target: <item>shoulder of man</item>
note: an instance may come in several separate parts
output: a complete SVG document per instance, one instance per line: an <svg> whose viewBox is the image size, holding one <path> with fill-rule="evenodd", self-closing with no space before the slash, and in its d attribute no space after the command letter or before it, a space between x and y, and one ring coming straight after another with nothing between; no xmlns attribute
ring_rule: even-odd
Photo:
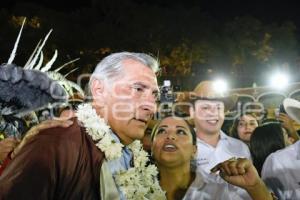
<svg viewBox="0 0 300 200"><path fill-rule="evenodd" d="M242 148L245 149L243 148L249 149L247 145L243 142L240 140L227 135L225 136L228 141L230 144L230 145Z"/></svg>
<svg viewBox="0 0 300 200"><path fill-rule="evenodd" d="M77 118L71 118L73 119L69 119L74 122L73 123L71 126L64 128L66 127L58 127L60 126L45 129L40 131L36 136L43 136L43 137L47 136L64 137L67 135L72 134L79 134L81 130L80 129L81 127L78 121L77 122Z"/></svg>
<svg viewBox="0 0 300 200"><path fill-rule="evenodd" d="M266 159L263 165L262 172L262 178L264 178L270 176L274 176L278 175L278 170L285 169L293 167L288 165L294 165L292 166L296 167L296 159L300 160L299 156L299 152L297 152L297 146L299 150L300 148L300 142L298 142L294 144L270 154Z"/></svg>
<svg viewBox="0 0 300 200"><path fill-rule="evenodd" d="M82 145L82 141L85 140L91 140L85 132L84 127L81 126L80 122L78 122L77 118L72 118L73 123L71 126L64 128L66 127L58 127L48 128L40 131L26 142L26 146L30 145L33 143L47 143L48 145L52 145L59 146L60 144L64 144L64 145L68 144L72 144L74 146L78 145Z"/></svg>
<svg viewBox="0 0 300 200"><path fill-rule="evenodd" d="M227 135L225 136L228 142L228 148L233 154L237 154L237 156L245 157L249 159L251 159L251 156L249 148L245 143L240 140L237 139Z"/></svg>
<svg viewBox="0 0 300 200"><path fill-rule="evenodd" d="M299 186L298 185L296 181L296 185L295 182L297 179L295 175L296 173L293 172L293 168L296 166L293 160L295 158L291 158L287 155L291 152L290 151L291 148L288 149L280 150L273 153L268 156L263 165L261 173L261 177L270 191L271 191L280 199L294 199L296 198L291 198L291 192L293 192L294 188Z"/></svg>
<svg viewBox="0 0 300 200"><path fill-rule="evenodd" d="M75 173L80 174L86 179L86 174L92 173L92 177L100 177L99 169L102 163L104 156L104 154L94 145L92 140L74 119L74 123L69 128L51 128L44 130L39 133L23 147L4 171L0 178L0 191L0 199L9 195L18 196L18 198L7 198L10 199L32 199L37 199L36 197L40 195L46 195L47 197L38 199L54 199L49 197L54 194L55 187L53 187L58 181L67 180L73 180L70 176L75 176ZM27 192L32 190L34 187L35 192ZM60 175L60 179L56 177Z"/></svg>

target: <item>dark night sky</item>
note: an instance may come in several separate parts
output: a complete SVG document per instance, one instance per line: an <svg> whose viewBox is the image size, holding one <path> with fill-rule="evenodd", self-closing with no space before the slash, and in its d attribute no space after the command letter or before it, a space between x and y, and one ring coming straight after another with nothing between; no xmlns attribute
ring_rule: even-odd
<svg viewBox="0 0 300 200"><path fill-rule="evenodd" d="M283 0L280 1L276 0L271 1L263 0L259 1L235 0L7 0L6 4L1 3L0 7L14 10L13 8L20 3L29 2L59 11L64 12L70 12L84 8L88 8L94 5L102 5L96 2L100 2L106 4L107 2L116 4L116 2L127 1L145 5L161 7L166 9L170 9L178 7L185 7L188 13L189 8L198 8L199 12L206 14L214 19L213 22L216 21L220 23L232 20L235 17L248 15L256 18L263 22L264 25L268 24L285 22L286 21L291 21L295 23L296 27L296 36L299 41L300 37L300 32L299 30L300 24L299 7L295 1ZM151 16L148 17L151 21Z"/></svg>
<svg viewBox="0 0 300 200"><path fill-rule="evenodd" d="M296 1L288 1L290 0L282 1L275 0L271 1L262 1L264 0L259 1L233 0L130 0L137 3L144 4L153 4L171 9L172 9L172 6L182 6L187 7L198 6L204 12L209 14L218 19L225 19L243 15L251 15L260 19L266 22L272 22L274 21L279 22L283 21L288 20L294 21L298 27L300 24L300 18L298 14L299 10ZM92 1L110 1L108 0L9 0L7 5L0 5L2 6L8 7L12 6L18 2L33 2L64 12L69 11L83 7L88 7L92 5Z"/></svg>

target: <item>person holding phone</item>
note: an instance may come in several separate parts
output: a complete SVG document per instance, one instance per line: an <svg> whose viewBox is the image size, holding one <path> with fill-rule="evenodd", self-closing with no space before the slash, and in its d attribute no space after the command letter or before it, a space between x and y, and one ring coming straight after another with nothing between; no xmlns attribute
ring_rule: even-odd
<svg viewBox="0 0 300 200"><path fill-rule="evenodd" d="M279 107L278 112L276 117L279 122L281 122L283 128L287 131L289 140L292 143L294 143L299 140L299 136L296 129L295 128L293 122L294 122L287 114L284 108L283 104L282 103Z"/></svg>

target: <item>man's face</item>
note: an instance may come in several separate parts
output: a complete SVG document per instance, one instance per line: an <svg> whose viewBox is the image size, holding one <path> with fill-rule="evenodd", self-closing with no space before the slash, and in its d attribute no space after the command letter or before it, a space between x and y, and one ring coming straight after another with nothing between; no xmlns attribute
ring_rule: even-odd
<svg viewBox="0 0 300 200"><path fill-rule="evenodd" d="M197 100L195 103L194 117L194 121L197 131L206 134L215 134L219 132L224 121L224 106L223 102L217 101L201 100Z"/></svg>
<svg viewBox="0 0 300 200"><path fill-rule="evenodd" d="M147 123L153 115L156 110L156 99L158 92L158 86L155 73L148 67L136 61L128 59L128 60L123 61L123 70L121 76L115 80L105 84L101 101L105 104L104 109L106 110L104 115L112 129L118 136L123 144L129 144L136 139L140 139L143 138Z"/></svg>

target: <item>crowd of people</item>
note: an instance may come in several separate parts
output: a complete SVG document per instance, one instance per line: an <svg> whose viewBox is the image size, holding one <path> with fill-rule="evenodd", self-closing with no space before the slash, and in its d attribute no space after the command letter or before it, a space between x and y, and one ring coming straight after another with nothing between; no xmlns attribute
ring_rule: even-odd
<svg viewBox="0 0 300 200"><path fill-rule="evenodd" d="M287 98L283 103L288 114L281 113L276 120L263 122L256 117L255 113L243 113L236 117L229 134L222 131L226 111L230 109L237 102L231 96L220 93L213 87L212 81L201 81L193 91L185 94L183 105L190 105L182 111L179 103L173 112L158 116L159 89L156 73L160 68L156 58L143 53L119 52L105 57L96 67L90 78L85 95L77 94L68 95L68 99L63 99L65 104L55 104L51 98L44 98L41 102L38 96L30 101L40 103L33 107L22 105L23 99L31 94L19 95L23 91L7 90L5 94L0 92L1 102L4 96L8 95L15 100L1 105L0 120L0 200L41 199L101 199L105 200L146 199L191 200L196 199L227 200L251 199L258 200L285 199L300 199L300 147L299 136L293 124L293 120L300 122L300 102ZM0 82L22 83L22 87L36 85L31 83L41 79L37 78L28 81L33 69L10 68L11 73L18 71L18 80L11 74L3 73L10 65L5 64L0 66ZM10 111L15 109L20 110L26 108L26 115L7 115L7 103ZM36 86L36 90L48 91L50 80L44 77L42 86ZM57 85L56 94L63 94ZM52 104L50 111L48 102Z"/></svg>

